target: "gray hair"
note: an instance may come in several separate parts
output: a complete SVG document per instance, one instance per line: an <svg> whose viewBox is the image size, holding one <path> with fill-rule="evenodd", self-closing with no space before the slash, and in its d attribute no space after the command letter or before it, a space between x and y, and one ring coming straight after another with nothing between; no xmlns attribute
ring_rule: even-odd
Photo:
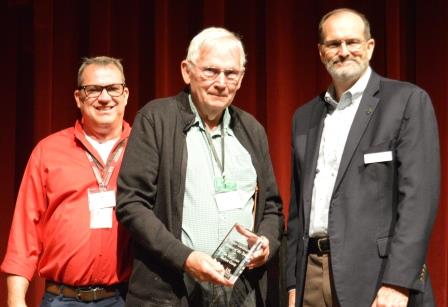
<svg viewBox="0 0 448 307"><path fill-rule="evenodd" d="M328 18L334 15L336 15L342 13L351 13L360 17L362 20L364 24L364 38L368 41L371 37L370 25L365 15L353 9L347 8L340 8L331 11L324 15L320 21L318 29L319 41L322 44L324 39L323 34L323 25Z"/></svg>
<svg viewBox="0 0 448 307"><path fill-rule="evenodd" d="M217 27L210 27L203 30L199 33L191 40L188 50L186 59L194 63L196 62L199 57L201 48L206 45L213 45L217 41L223 39L228 40L230 44L234 47L238 48L240 52L240 64L243 69L246 63L246 57L241 39L237 34L231 32L226 29Z"/></svg>
<svg viewBox="0 0 448 307"><path fill-rule="evenodd" d="M114 65L120 72L122 76L122 80L124 84L125 82L124 70L121 63L121 59L105 56L98 56L96 57L86 57L82 58L82 62L80 66L78 71L77 82L78 87L83 85L82 84L83 80L83 75L85 68L89 65L94 65L103 66Z"/></svg>

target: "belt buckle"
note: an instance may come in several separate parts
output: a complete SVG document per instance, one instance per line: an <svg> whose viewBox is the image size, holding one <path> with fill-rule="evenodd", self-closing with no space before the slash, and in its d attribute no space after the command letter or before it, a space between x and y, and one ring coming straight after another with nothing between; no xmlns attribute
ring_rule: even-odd
<svg viewBox="0 0 448 307"><path fill-rule="evenodd" d="M76 288L75 292L76 294L76 298L80 301L95 301L98 299L97 296L97 292L101 290L101 288L99 287L90 287L88 288ZM92 293L93 296L92 299L88 300L83 300L81 297L83 293L88 294L88 293Z"/></svg>
<svg viewBox="0 0 448 307"><path fill-rule="evenodd" d="M322 253L326 252L325 251L321 246L321 242L325 241L323 240L328 240L328 238L324 238L326 237L322 238L318 238L317 243L318 250Z"/></svg>

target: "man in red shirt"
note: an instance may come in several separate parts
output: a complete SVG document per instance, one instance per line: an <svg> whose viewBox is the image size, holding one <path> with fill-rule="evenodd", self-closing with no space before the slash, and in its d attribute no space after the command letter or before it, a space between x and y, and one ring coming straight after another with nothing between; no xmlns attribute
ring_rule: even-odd
<svg viewBox="0 0 448 307"><path fill-rule="evenodd" d="M123 119L129 94L120 60L103 56L92 58L85 58L78 72L78 87L73 94L82 117L73 127L57 132L40 141L32 152L23 177L16 204L6 255L0 269L7 274L8 306L26 306L25 297L29 283L36 271L46 280L44 299L41 306L124 306L124 298L130 273L129 237L124 228L119 225L115 217L115 199L117 176L123 153L130 131L130 126Z"/></svg>

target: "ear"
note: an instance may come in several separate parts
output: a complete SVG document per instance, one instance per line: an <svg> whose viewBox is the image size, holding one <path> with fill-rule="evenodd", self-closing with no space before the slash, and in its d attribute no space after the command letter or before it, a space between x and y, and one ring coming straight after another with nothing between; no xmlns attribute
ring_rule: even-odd
<svg viewBox="0 0 448 307"><path fill-rule="evenodd" d="M317 46L319 54L319 55L321 62L325 64L325 55L324 46L318 43Z"/></svg>
<svg viewBox="0 0 448 307"><path fill-rule="evenodd" d="M191 79L190 76L190 66L187 60L183 60L181 63L181 71L183 79L185 83L186 84L190 84Z"/></svg>
<svg viewBox="0 0 448 307"><path fill-rule="evenodd" d="M244 78L245 73L245 69L242 73L241 77L239 79L236 89L239 90L242 83L243 78Z"/></svg>
<svg viewBox="0 0 448 307"><path fill-rule="evenodd" d="M373 38L370 39L366 42L367 46L367 52L369 60L370 60L373 54L374 49L375 45L375 42Z"/></svg>
<svg viewBox="0 0 448 307"><path fill-rule="evenodd" d="M126 107L128 100L129 94L130 92L128 87L125 87L124 90L123 96L124 94L123 101L123 102Z"/></svg>
<svg viewBox="0 0 448 307"><path fill-rule="evenodd" d="M74 97L78 108L81 108L82 102L81 98L81 94L80 90L75 90L74 93Z"/></svg>

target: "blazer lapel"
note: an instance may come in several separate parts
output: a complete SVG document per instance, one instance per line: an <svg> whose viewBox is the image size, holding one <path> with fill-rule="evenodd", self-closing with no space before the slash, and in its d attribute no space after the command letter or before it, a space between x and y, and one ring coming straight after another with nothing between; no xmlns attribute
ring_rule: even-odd
<svg viewBox="0 0 448 307"><path fill-rule="evenodd" d="M378 75L372 71L372 75L364 92L361 101L350 129L339 166L338 172L333 191L333 196L339 186L356 149L378 104L380 98L374 97L379 89L379 83L380 79Z"/></svg>
<svg viewBox="0 0 448 307"><path fill-rule="evenodd" d="M302 191L303 191L304 212L305 222L305 229L308 230L309 226L310 215L312 195L315 174L319 152L320 145L320 141L323 129L325 117L327 113L327 107L322 95L317 98L318 100L313 109L310 119L306 144L305 163L305 169L303 177L304 178Z"/></svg>

